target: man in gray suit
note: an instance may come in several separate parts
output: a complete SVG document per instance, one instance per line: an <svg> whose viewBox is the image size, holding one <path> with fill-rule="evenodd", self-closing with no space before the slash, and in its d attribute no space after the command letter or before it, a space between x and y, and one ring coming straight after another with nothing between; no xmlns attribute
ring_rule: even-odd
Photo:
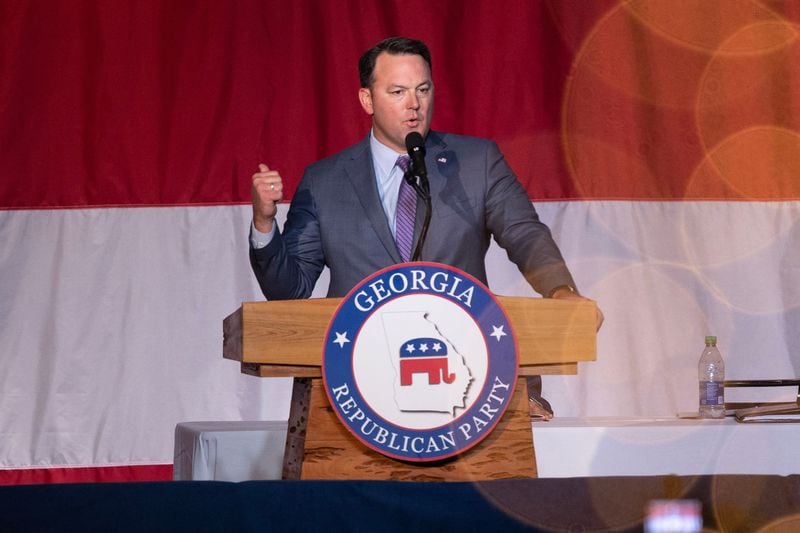
<svg viewBox="0 0 800 533"><path fill-rule="evenodd" d="M252 178L253 222L251 229L250 263L263 292L268 299L308 298L325 265L330 271L329 297L343 296L362 279L380 269L403 261L395 241L399 190L404 174L397 159L406 153L405 138L411 132L418 132L424 139L433 217L419 259L458 267L486 284L485 255L493 236L535 290L547 298L582 299L547 226L540 221L531 201L494 142L483 139L430 131L434 94L430 55L425 43L401 37L386 39L364 53L359 62L360 88L358 95L363 110L372 117L372 130L366 139L308 167L293 198L283 233L274 222L283 187L280 174L262 164ZM424 209L417 209L414 241L419 239ZM598 310L598 328L603 316Z"/></svg>

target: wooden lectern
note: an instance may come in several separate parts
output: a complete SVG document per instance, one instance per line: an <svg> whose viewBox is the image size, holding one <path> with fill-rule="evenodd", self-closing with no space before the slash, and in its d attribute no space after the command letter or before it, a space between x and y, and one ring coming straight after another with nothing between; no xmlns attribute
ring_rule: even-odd
<svg viewBox="0 0 800 533"><path fill-rule="evenodd" d="M291 301L249 302L223 320L223 357L241 362L243 373L261 377L294 377L294 383L284 463L283 479L366 479L424 481L459 481L536 476L532 431L524 378L519 378L513 397L503 417L490 435L477 445L455 458L435 463L413 463L394 460L364 446L340 422L327 400L321 377L323 344L328 324L342 299L327 298ZM590 302L518 297L497 297L511 323L517 339L520 364L519 375L558 374L577 374L577 362L591 361L596 359L596 325L595 304Z"/></svg>

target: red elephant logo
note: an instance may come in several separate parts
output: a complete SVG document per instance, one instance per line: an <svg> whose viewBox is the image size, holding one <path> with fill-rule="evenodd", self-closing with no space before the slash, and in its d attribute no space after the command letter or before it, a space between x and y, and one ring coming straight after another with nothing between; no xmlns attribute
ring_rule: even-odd
<svg viewBox="0 0 800 533"><path fill-rule="evenodd" d="M400 351L400 386L412 386L412 375L417 374L428 374L428 385L437 385L443 381L448 384L453 383L457 375L448 371L448 350L446 344L439 339L422 337L412 339L402 344Z"/></svg>

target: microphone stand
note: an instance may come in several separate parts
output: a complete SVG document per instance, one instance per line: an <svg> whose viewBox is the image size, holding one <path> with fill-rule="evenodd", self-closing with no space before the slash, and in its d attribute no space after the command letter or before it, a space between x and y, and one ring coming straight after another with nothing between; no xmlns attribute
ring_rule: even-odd
<svg viewBox="0 0 800 533"><path fill-rule="evenodd" d="M404 178L407 182L415 191L418 197L422 199L425 205L425 213L419 239L411 258L412 261L419 261L422 249L425 242L431 218L431 198L429 186L429 182L426 175L422 175L414 176L412 172L408 172L404 174Z"/></svg>

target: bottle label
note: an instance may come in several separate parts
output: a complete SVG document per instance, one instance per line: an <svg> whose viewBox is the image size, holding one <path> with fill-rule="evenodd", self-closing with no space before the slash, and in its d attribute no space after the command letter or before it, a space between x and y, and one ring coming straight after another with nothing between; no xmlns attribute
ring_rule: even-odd
<svg viewBox="0 0 800 533"><path fill-rule="evenodd" d="M706 381L699 381L699 388L700 406L724 406L724 382Z"/></svg>

